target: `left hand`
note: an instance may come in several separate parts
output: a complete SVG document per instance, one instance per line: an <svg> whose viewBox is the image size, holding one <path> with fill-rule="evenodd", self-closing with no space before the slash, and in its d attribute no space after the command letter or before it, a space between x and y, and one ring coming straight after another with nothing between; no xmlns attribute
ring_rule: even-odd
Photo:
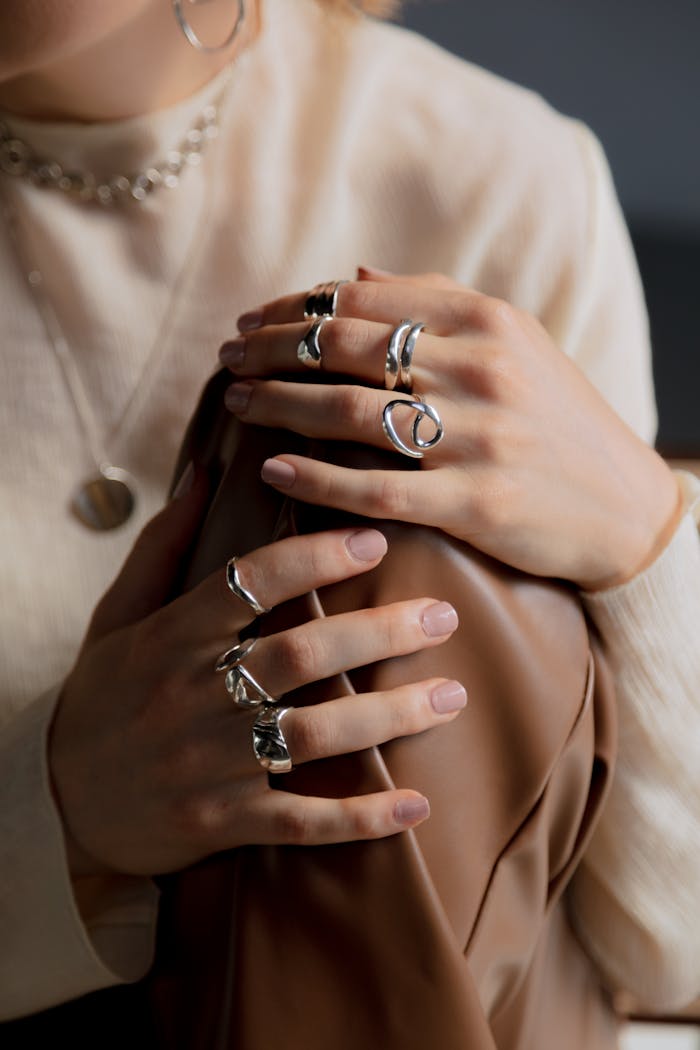
<svg viewBox="0 0 700 1050"><path fill-rule="evenodd" d="M302 319L306 293L278 299L239 319L240 338L222 347L221 358L240 380L227 393L227 406L246 422L288 429L313 438L359 442L390 448L382 427L382 408L400 395L383 389L386 346L391 332L406 316L425 324L412 360L413 396L438 409L446 437L420 461L421 470L354 470L295 455L280 455L264 464L263 479L298 499L377 518L388 518L435 526L504 562L531 574L563 578L589 590L623 583L651 563L673 534L679 516L680 500L676 479L661 458L624 423L574 363L554 343L537 319L505 302L467 289L440 275L409 277L361 271L363 279L340 286L337 317L324 325L320 337L323 371L359 379L357 384L334 385L305 381L318 376L297 359L296 348L312 322ZM303 374L303 383L265 377Z"/></svg>

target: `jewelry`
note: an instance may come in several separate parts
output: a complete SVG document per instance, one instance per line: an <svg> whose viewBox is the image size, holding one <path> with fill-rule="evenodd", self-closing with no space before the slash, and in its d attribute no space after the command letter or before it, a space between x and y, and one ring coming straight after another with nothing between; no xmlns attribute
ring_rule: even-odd
<svg viewBox="0 0 700 1050"><path fill-rule="evenodd" d="M47 337L60 368L86 448L94 465L95 474L81 484L69 504L71 512L84 525L93 530L104 531L119 527L131 517L136 505L136 482L127 471L111 463L106 448L123 433L137 399L132 395L122 415L110 433L103 439L85 387L55 311L44 288L44 276L28 257L21 238L18 212L12 201L8 187L6 193L0 179L0 203L17 256L18 262L25 275L38 312L43 322ZM199 258L199 252L191 250L200 229L205 226L212 206L212 194L205 193L190 245L183 256L183 262L171 286L170 307L165 310L163 320L144 361L150 361L153 352L167 344L178 313L171 307L183 298L181 293ZM215 117L230 75L221 89L214 112ZM2 164L2 146L0 142L0 169L7 170ZM24 175L25 170L14 170L9 174ZM137 193L132 199L142 199ZM205 110L202 119L207 119Z"/></svg>
<svg viewBox="0 0 700 1050"><path fill-rule="evenodd" d="M242 707L256 707L263 703L273 704L277 701L269 694L243 665L239 664L228 671L225 680L226 689L232 696L235 703Z"/></svg>
<svg viewBox="0 0 700 1050"><path fill-rule="evenodd" d="M282 773L289 772L293 766L291 758L280 724L282 719L291 708L263 702L262 708L255 721L252 729L254 754L262 767L272 773Z"/></svg>
<svg viewBox="0 0 700 1050"><path fill-rule="evenodd" d="M340 280L332 282L317 284L308 294L305 305L304 318L309 319L326 315L334 317L336 312L339 287L348 281L346 280Z"/></svg>
<svg viewBox="0 0 700 1050"><path fill-rule="evenodd" d="M383 410L383 429L393 446L400 452L412 458L423 458L424 452L436 446L444 438L444 427L437 411L426 403L415 400L395 400L388 403ZM416 415L412 427L412 440L415 448L410 447L399 437L393 422L393 412L402 406L414 411ZM435 435L427 441L419 436L419 427L424 417L428 417L435 425L436 429Z"/></svg>
<svg viewBox="0 0 700 1050"><path fill-rule="evenodd" d="M213 103L205 107L176 147L167 154L166 158L155 163L143 171L130 174L115 174L102 181L92 172L67 172L57 160L38 157L28 144L13 135L5 123L0 122L0 170L8 175L24 178L43 188L59 190L77 200L95 203L105 206L127 202L143 203L154 190L162 187L176 188L183 169L200 164L201 154L208 142L217 137L219 132L218 118L222 96L230 78L230 71L219 95Z"/></svg>
<svg viewBox="0 0 700 1050"><path fill-rule="evenodd" d="M410 393L412 389L411 366L414 352L418 337L425 327L421 322L412 326L405 339L400 355L400 364L399 381L396 388L400 391Z"/></svg>
<svg viewBox="0 0 700 1050"><path fill-rule="evenodd" d="M258 641L258 636L244 639L220 655L215 665L215 672L220 673L227 672L236 667L250 654Z"/></svg>
<svg viewBox="0 0 700 1050"><path fill-rule="evenodd" d="M333 318L331 314L324 314L315 320L297 347L297 356L300 362L312 368L319 369L321 366L321 358L322 354L319 342L319 335L324 324Z"/></svg>
<svg viewBox="0 0 700 1050"><path fill-rule="evenodd" d="M197 35L185 16L182 7L182 0L172 0L172 6L179 27L185 36L189 44L197 50L206 53L214 53L222 51L231 46L241 27L245 17L245 5L244 0L236 0L238 12L234 26L224 41L217 45L206 45ZM191 0L193 4L198 0Z"/></svg>
<svg viewBox="0 0 700 1050"><path fill-rule="evenodd" d="M385 389L392 391L396 389L400 371L400 356L403 345L402 341L411 329L413 322L409 319L405 319L393 331L388 342L385 365Z"/></svg>
<svg viewBox="0 0 700 1050"><path fill-rule="evenodd" d="M261 615L270 611L259 603L253 594L242 585L239 579L236 562L238 557L232 557L227 564L226 569L226 581L229 588L236 597L248 605L256 615Z"/></svg>

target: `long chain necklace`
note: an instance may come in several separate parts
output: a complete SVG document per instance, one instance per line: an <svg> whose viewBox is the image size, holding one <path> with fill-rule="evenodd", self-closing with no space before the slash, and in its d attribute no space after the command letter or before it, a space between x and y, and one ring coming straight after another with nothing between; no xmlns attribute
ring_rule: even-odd
<svg viewBox="0 0 700 1050"><path fill-rule="evenodd" d="M136 505L136 486L133 477L124 469L112 464L106 451L92 406L69 345L45 288L45 281L40 269L30 260L22 242L18 211L6 191L0 195L8 230L51 346L60 366L86 446L97 471L79 485L70 502L70 508L75 517L92 530L104 531L119 527L131 517ZM178 302L184 282L192 271L198 254L187 249L181 268L173 284L164 317L146 360L150 358L156 347L165 345L175 318L174 304ZM205 192L200 213L194 225L193 241L207 224L205 213L212 205L212 194ZM228 82L228 77L214 105L216 119L225 88ZM129 406L128 404L118 430L122 429ZM207 126L218 128L218 124L209 122Z"/></svg>

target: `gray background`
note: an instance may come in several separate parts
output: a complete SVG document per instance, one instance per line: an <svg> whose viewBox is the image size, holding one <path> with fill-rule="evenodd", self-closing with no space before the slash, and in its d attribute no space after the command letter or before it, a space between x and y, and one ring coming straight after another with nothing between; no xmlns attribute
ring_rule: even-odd
<svg viewBox="0 0 700 1050"><path fill-rule="evenodd" d="M657 388L661 419L658 447L669 454L700 455L700 414L697 403L700 380L700 40L700 1L692 0L485 0L407 0L401 21L467 59L540 92L561 111L584 119L603 141L637 250L651 316Z"/></svg>

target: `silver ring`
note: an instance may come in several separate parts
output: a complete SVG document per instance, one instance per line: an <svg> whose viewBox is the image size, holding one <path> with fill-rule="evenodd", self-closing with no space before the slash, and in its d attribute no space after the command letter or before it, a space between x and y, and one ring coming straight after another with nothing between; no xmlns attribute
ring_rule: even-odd
<svg viewBox="0 0 700 1050"><path fill-rule="evenodd" d="M226 689L233 698L234 703L242 707L257 707L263 704L274 704L277 700L267 692L245 667L240 664L228 670L225 680Z"/></svg>
<svg viewBox="0 0 700 1050"><path fill-rule="evenodd" d="M424 452L436 446L444 438L444 427L437 411L424 402L413 400L395 400L388 403L383 410L382 424L384 432L396 450L412 458L423 458ZM408 408L417 413L411 428L413 448L408 445L399 437L393 422L393 413L400 407ZM436 430L435 435L428 440L421 438L419 432L420 425L424 417L428 418L434 423Z"/></svg>
<svg viewBox="0 0 700 1050"><path fill-rule="evenodd" d="M397 387L401 391L410 393L412 389L411 367L413 355L418 337L425 327L423 323L413 324L406 336L400 355L400 360L399 381Z"/></svg>
<svg viewBox="0 0 700 1050"><path fill-rule="evenodd" d="M233 646L220 655L215 665L215 672L220 673L226 672L238 666L250 653L258 641L258 637L251 637L243 640Z"/></svg>
<svg viewBox="0 0 700 1050"><path fill-rule="evenodd" d="M319 334L324 324L331 319L331 315L325 314L315 320L297 347L297 356L300 362L310 367L317 369L321 367L321 348L319 342Z"/></svg>
<svg viewBox="0 0 700 1050"><path fill-rule="evenodd" d="M244 0L238 0L238 11L236 21L225 40L221 44L213 45L207 45L200 39L185 16L182 7L182 0L172 0L173 9L179 26L191 46L202 53L215 53L224 50L230 46L239 32L245 17L245 7Z"/></svg>
<svg viewBox="0 0 700 1050"><path fill-rule="evenodd" d="M309 319L324 316L335 316L337 304L339 286L348 283L346 279L337 281L317 284L308 294L305 303L304 318Z"/></svg>
<svg viewBox="0 0 700 1050"><path fill-rule="evenodd" d="M270 611L260 604L250 591L245 588L240 582L236 565L237 557L232 557L227 564L226 569L226 581L229 588L235 596L248 605L256 615L261 615Z"/></svg>
<svg viewBox="0 0 700 1050"><path fill-rule="evenodd" d="M253 725L252 731L253 741L253 748L255 756L262 767L272 773L282 773L289 772L292 768L292 761L280 723L290 708L268 703L264 703Z"/></svg>
<svg viewBox="0 0 700 1050"><path fill-rule="evenodd" d="M413 323L410 319L405 319L393 330L388 343L385 364L385 388L391 391L395 390L399 379L401 354L404 336L411 330Z"/></svg>

